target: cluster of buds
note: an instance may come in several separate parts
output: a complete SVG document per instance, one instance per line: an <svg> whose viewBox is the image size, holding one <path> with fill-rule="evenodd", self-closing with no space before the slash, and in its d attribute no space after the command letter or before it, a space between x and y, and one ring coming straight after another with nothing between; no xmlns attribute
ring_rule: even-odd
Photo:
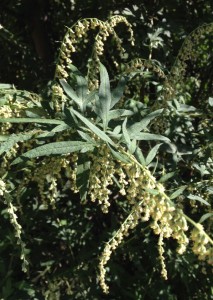
<svg viewBox="0 0 213 300"><path fill-rule="evenodd" d="M103 212L107 214L110 204L109 199L111 192L109 188L109 186L113 184L113 177L115 173L115 163L112 157L111 153L109 149L106 145L101 145L99 148L97 156L95 154L91 154L92 163L90 171L89 186L89 194L92 202L98 201L98 202L101 206Z"/></svg>
<svg viewBox="0 0 213 300"><path fill-rule="evenodd" d="M0 180L0 196L4 196L3 195L6 191L6 186L5 182L1 179Z"/></svg>
<svg viewBox="0 0 213 300"><path fill-rule="evenodd" d="M99 264L99 282L102 289L104 293L108 293L109 292L109 288L107 284L105 279L106 277L106 265L109 260L112 253L122 242L125 237L129 235L130 230L134 229L138 224L141 218L142 211L141 206L141 202L135 205L134 205L131 212L124 222L122 224L118 231L116 232L110 241L106 244L102 253L100 257Z"/></svg>
<svg viewBox="0 0 213 300"><path fill-rule="evenodd" d="M87 37L87 33L90 28L92 29L95 28L100 25L101 22L96 19L85 19L80 21L79 21L72 27L74 28L69 28L65 36L60 49L59 60L56 71L56 77L61 78L67 78L68 76L68 71L67 67L72 63L72 59L71 58L73 53L76 52L78 46L77 45L80 39L84 37L86 38Z"/></svg>
<svg viewBox="0 0 213 300"><path fill-rule="evenodd" d="M25 273L27 270L28 262L26 256L26 252L25 244L22 239L21 237L22 231L22 227L19 223L18 221L18 217L16 213L17 212L17 208L13 205L12 200L12 198L9 193L6 189L6 185L5 182L0 179L0 196L3 196L6 204L7 204L7 212L9 216L10 220L11 223L14 228L15 234L15 236L17 240L17 244L19 244L21 249L21 253L20 257L22 261L22 269Z"/></svg>
<svg viewBox="0 0 213 300"><path fill-rule="evenodd" d="M45 159L44 159L41 164L35 171L32 177L31 176L31 180L37 183L40 196L43 203L46 206L49 202L54 206L55 202L59 197L60 196L59 191L57 187L57 183L60 178L61 178L61 174L62 168L66 169L66 172L68 172L70 161L67 158L63 157L50 157ZM73 178L68 178L71 179Z"/></svg>
<svg viewBox="0 0 213 300"><path fill-rule="evenodd" d="M116 26L120 23L124 23L127 27L128 29L129 34L130 32L130 36L129 40L131 43L133 47L134 45L134 34L132 28L132 26L127 20L124 16L116 15L114 17L113 15L109 21L109 23L110 27L114 28Z"/></svg>
<svg viewBox="0 0 213 300"><path fill-rule="evenodd" d="M110 258L110 254L115 250L125 237L128 236L130 230L134 229L138 224L140 222L152 220L150 226L153 230L155 234L159 235L158 250L159 248L159 256L162 268L161 274L166 280L167 276L164 256L163 239L172 237L177 240L179 246L177 250L180 254L184 252L189 241L185 233L188 229L186 220L180 209L177 209L165 194L163 185L157 182L148 169L143 170L137 163L126 164L122 162L120 168L117 168L115 174L119 177L118 181L121 187L120 191L122 195L126 195L129 204L133 206L130 214L113 237L107 244L101 256L99 266L100 273L99 280L103 291L108 292L108 287L105 281L105 265Z"/></svg>
<svg viewBox="0 0 213 300"><path fill-rule="evenodd" d="M193 245L192 249L195 254L198 255L198 259L203 260L207 260L209 264L213 265L213 249L209 244L209 240L205 232L204 231L203 227L201 224L197 224L197 227L194 228L191 233L191 240L193 241Z"/></svg>
<svg viewBox="0 0 213 300"><path fill-rule="evenodd" d="M186 39L177 57L176 62L173 67L171 71L171 75L170 84L174 89L178 88L176 86L179 81L182 81L186 74L187 66L187 61L191 60L195 62L195 61L199 59L200 55L200 49L199 45L202 45L202 39L207 37L205 36L210 35L211 35L213 31L213 24L211 23L209 24L205 24L199 27L190 34Z"/></svg>
<svg viewBox="0 0 213 300"><path fill-rule="evenodd" d="M88 67L90 74L88 74L88 78L92 81L90 85L95 88L97 85L96 78L99 70L98 65L100 59L99 57L103 55L104 49L104 43L109 35L112 35L121 54L125 51L121 45L122 41L115 32L114 27L120 23L124 23L127 27L130 34L130 38L129 39L134 46L133 30L131 25L124 16L115 16L111 17L106 23L95 18L86 19L78 21L73 27L68 29L61 46L60 50L58 63L56 69L56 78L64 78L66 79L69 75L69 66L72 62L72 54L78 50L78 42L84 38L84 43L88 42L87 36L89 30L98 28L100 30L96 36L91 59L88 60ZM115 66L117 63L115 60Z"/></svg>

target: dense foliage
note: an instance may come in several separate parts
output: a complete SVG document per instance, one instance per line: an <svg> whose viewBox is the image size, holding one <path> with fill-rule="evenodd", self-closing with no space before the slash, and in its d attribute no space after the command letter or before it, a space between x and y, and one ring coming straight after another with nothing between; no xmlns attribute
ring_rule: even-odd
<svg viewBox="0 0 213 300"><path fill-rule="evenodd" d="M133 1L43 1L28 0L24 1L2 1L0 16L0 53L2 58L0 72L0 184L1 234L0 253L0 299L45 299L49 300L78 299L210 299L212 295L211 267L213 263L213 242L211 236L212 215L211 204L213 189L213 137L212 114L213 100L212 45L213 26L212 22L213 9L211 1Z"/></svg>

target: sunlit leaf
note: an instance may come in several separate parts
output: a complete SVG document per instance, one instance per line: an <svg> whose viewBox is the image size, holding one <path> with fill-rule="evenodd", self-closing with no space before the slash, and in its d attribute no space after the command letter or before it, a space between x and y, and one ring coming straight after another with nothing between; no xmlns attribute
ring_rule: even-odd
<svg viewBox="0 0 213 300"><path fill-rule="evenodd" d="M86 148L88 150L92 150L94 147L94 145L90 143L81 141L65 141L63 142L55 142L46 144L35 148L26 152L12 162L13 165L19 163L23 161L23 159L30 158L34 158L42 156L56 155L60 155L67 154L74 152L81 151Z"/></svg>
<svg viewBox="0 0 213 300"><path fill-rule="evenodd" d="M64 124L66 123L60 120L52 119L35 118L0 118L0 123L7 123L5 122L12 123L32 123L49 124Z"/></svg>
<svg viewBox="0 0 213 300"><path fill-rule="evenodd" d="M149 125L150 121L162 114L163 110L164 109L159 109L149 114L140 121L135 123L129 127L128 126L128 131L131 138L133 136L131 135L135 135L139 133L143 130Z"/></svg>
<svg viewBox="0 0 213 300"><path fill-rule="evenodd" d="M108 123L108 116L111 105L111 100L110 83L108 74L106 69L103 64L100 63L100 81L99 94L99 98L96 102L96 109L98 116L102 119L103 123L104 130L106 130Z"/></svg>
<svg viewBox="0 0 213 300"><path fill-rule="evenodd" d="M64 79L60 79L59 81L68 97L74 101L79 107L82 111L83 110L83 106L82 99L78 97L78 96L74 90L72 88Z"/></svg>
<svg viewBox="0 0 213 300"><path fill-rule="evenodd" d="M88 87L87 86L87 80L83 77L81 73L75 66L71 64L69 67L72 72L72 73L75 77L77 82L76 90L78 98L80 98L83 104L85 100L86 100Z"/></svg>
<svg viewBox="0 0 213 300"><path fill-rule="evenodd" d="M157 153L159 148L162 144L161 143L156 145L150 150L150 151L147 156L146 159L146 165L148 165L152 162L155 157Z"/></svg>
<svg viewBox="0 0 213 300"><path fill-rule="evenodd" d="M209 218L211 218L213 215L213 213L207 213L205 214L200 218L199 223L202 223Z"/></svg>
<svg viewBox="0 0 213 300"><path fill-rule="evenodd" d="M142 152L140 148L138 146L135 151L135 156L136 158L142 166L145 166L146 165L146 161Z"/></svg>
<svg viewBox="0 0 213 300"><path fill-rule="evenodd" d="M5 152L9 151L16 143L26 141L31 139L35 134L35 132L31 132L29 133L11 134L5 141L0 144L0 155Z"/></svg>
<svg viewBox="0 0 213 300"><path fill-rule="evenodd" d="M134 135L134 133L130 135L131 138L135 138L137 140L152 140L159 141L170 142L170 139L164 136L156 134L146 133L140 132L142 133L135 133Z"/></svg>
<svg viewBox="0 0 213 300"><path fill-rule="evenodd" d="M131 110L119 109L115 109L117 110L110 110L108 116L109 120L115 119L123 117L130 116L134 114Z"/></svg>
<svg viewBox="0 0 213 300"><path fill-rule="evenodd" d="M109 147L111 152L112 152L113 155L116 159L125 163L129 163L130 161L128 157L129 156L127 156L123 154L118 151L115 150L110 147Z"/></svg>
<svg viewBox="0 0 213 300"><path fill-rule="evenodd" d="M73 109L71 109L69 110L75 114L73 115L76 115L88 128L98 136L104 141L112 145L115 145L113 141L112 141L108 135L107 135L100 129L92 123L86 118L84 117L79 113Z"/></svg>
<svg viewBox="0 0 213 300"><path fill-rule="evenodd" d="M181 186L180 188L175 191L175 192L171 194L170 198L171 200L176 198L183 193L183 192L186 188L188 186Z"/></svg>
<svg viewBox="0 0 213 300"><path fill-rule="evenodd" d="M175 172L172 172L168 173L162 176L159 180L160 184L161 183L165 182L171 178L175 175Z"/></svg>
<svg viewBox="0 0 213 300"><path fill-rule="evenodd" d="M128 147L131 143L131 142L128 132L126 128L127 118L126 118L122 124L122 129L123 137L127 146Z"/></svg>
<svg viewBox="0 0 213 300"><path fill-rule="evenodd" d="M208 206L210 206L210 204L205 200L201 197L199 196L190 194L190 195L187 196L187 198L190 198L188 199L198 201Z"/></svg>
<svg viewBox="0 0 213 300"><path fill-rule="evenodd" d="M78 161L76 179L76 185L79 191L80 195L82 201L85 201L87 196L88 189L89 183L90 165L91 164L87 157L86 157L83 155L81 155Z"/></svg>
<svg viewBox="0 0 213 300"><path fill-rule="evenodd" d="M118 103L121 98L123 95L126 84L130 78L132 76L126 76L128 75L124 76L119 80L117 87L112 91L112 96L110 108L113 108L114 107L116 103Z"/></svg>

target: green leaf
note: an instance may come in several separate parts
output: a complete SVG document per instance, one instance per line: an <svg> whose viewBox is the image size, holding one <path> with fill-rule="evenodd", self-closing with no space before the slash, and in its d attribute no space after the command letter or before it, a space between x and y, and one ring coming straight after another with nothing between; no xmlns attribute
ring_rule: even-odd
<svg viewBox="0 0 213 300"><path fill-rule="evenodd" d="M127 147L130 147L128 146L132 143L131 142L128 132L126 128L127 118L126 118L123 123L122 125L122 129L123 137L125 141Z"/></svg>
<svg viewBox="0 0 213 300"><path fill-rule="evenodd" d="M73 114L77 116L88 128L98 136L104 141L112 145L115 145L113 141L101 130L87 119L84 117L79 113L73 109L70 109L71 112L73 112Z"/></svg>
<svg viewBox="0 0 213 300"><path fill-rule="evenodd" d="M50 119L36 118L0 118L0 123L7 123L5 122L12 123L33 123L50 124L66 124L63 121L54 119Z"/></svg>
<svg viewBox="0 0 213 300"><path fill-rule="evenodd" d="M137 140L152 140L159 141L170 142L170 139L164 136L155 134L146 133L140 132L142 133L138 133L132 134L130 136L131 138L135 138Z"/></svg>
<svg viewBox="0 0 213 300"><path fill-rule="evenodd" d="M190 194L190 195L186 197L189 198L191 200L199 201L200 202L208 206L210 206L210 204L205 200L201 197L199 196Z"/></svg>
<svg viewBox="0 0 213 300"><path fill-rule="evenodd" d="M86 141L94 144L95 145L96 145L95 141L86 133L82 131L78 130L77 131L82 138Z"/></svg>
<svg viewBox="0 0 213 300"><path fill-rule="evenodd" d="M82 112L83 109L83 104L82 99L79 98L76 93L72 88L64 79L60 79L59 81L68 97L74 101L79 107Z"/></svg>
<svg viewBox="0 0 213 300"><path fill-rule="evenodd" d="M131 116L135 113L130 110L120 109L115 109L117 110L113 110L109 111L108 117L109 119L109 121L113 119L115 119L128 116Z"/></svg>
<svg viewBox="0 0 213 300"><path fill-rule="evenodd" d="M137 145L137 141L134 139L133 139L130 144L128 148L131 154L133 154L135 152Z"/></svg>
<svg viewBox="0 0 213 300"><path fill-rule="evenodd" d="M80 194L81 200L84 201L86 200L89 184L90 167L91 163L85 155L81 155L79 158L78 162L76 178L76 184Z"/></svg>
<svg viewBox="0 0 213 300"><path fill-rule="evenodd" d="M22 162L25 158L34 158L42 156L57 155L69 154L70 153L84 150L86 147L87 151L89 150L93 150L94 146L93 144L87 142L79 141L66 141L62 142L55 142L46 144L35 148L26 152L12 162L12 165Z"/></svg>
<svg viewBox="0 0 213 300"><path fill-rule="evenodd" d="M0 142L4 142L7 141L10 136L11 135L0 135Z"/></svg>
<svg viewBox="0 0 213 300"><path fill-rule="evenodd" d="M140 148L138 146L135 151L135 156L138 161L142 166L146 166L146 162L143 154Z"/></svg>
<svg viewBox="0 0 213 300"><path fill-rule="evenodd" d="M176 198L183 193L183 192L186 188L188 186L184 185L186 186L182 186L177 190L173 193L171 194L170 198L171 200Z"/></svg>
<svg viewBox="0 0 213 300"><path fill-rule="evenodd" d="M92 101L93 100L95 100L96 96L98 99L97 92L96 90L92 91L91 92L87 94L86 99L84 102L84 106L88 105L86 104Z"/></svg>
<svg viewBox="0 0 213 300"><path fill-rule="evenodd" d="M11 134L4 142L0 144L0 155L5 152L9 151L16 143L26 141L31 139L35 134L35 132L29 132L31 133L22 134L24 133L18 134Z"/></svg>
<svg viewBox="0 0 213 300"><path fill-rule="evenodd" d="M110 108L113 108L114 107L116 103L118 103L121 98L123 95L126 84L130 78L132 76L128 75L130 76L125 76L121 77L121 78L118 83L117 87L112 91L112 95L110 96L112 96Z"/></svg>
<svg viewBox="0 0 213 300"><path fill-rule="evenodd" d="M175 172L172 172L168 173L162 176L159 181L161 183L165 182L169 179L173 177L175 174Z"/></svg>
<svg viewBox="0 0 213 300"><path fill-rule="evenodd" d="M84 103L87 97L87 83L86 79L82 76L76 76L77 82L77 94L80 99L81 99L82 103Z"/></svg>
<svg viewBox="0 0 213 300"><path fill-rule="evenodd" d="M159 148L162 144L161 143L156 145L155 145L148 154L146 158L146 165L148 165L152 162L155 157L157 153Z"/></svg>
<svg viewBox="0 0 213 300"><path fill-rule="evenodd" d="M135 152L136 148L136 141L134 138L131 142L131 140L128 133L126 126L127 120L127 118L126 118L123 123L122 126L123 138L127 147L127 148L131 154Z"/></svg>
<svg viewBox="0 0 213 300"><path fill-rule="evenodd" d="M112 153L112 154L116 159L125 163L129 163L130 161L128 157L128 156L125 155L117 151L116 151L109 146L109 148Z"/></svg>
<svg viewBox="0 0 213 300"><path fill-rule="evenodd" d="M213 216L213 213L207 213L205 214L200 218L199 223L203 223L205 220Z"/></svg>
<svg viewBox="0 0 213 300"><path fill-rule="evenodd" d="M111 137L116 138L114 139L120 140L122 136L121 132L120 134L121 130L121 126L120 125L116 126L113 130L114 131L107 131L107 134Z"/></svg>
<svg viewBox="0 0 213 300"><path fill-rule="evenodd" d="M52 129L51 132L60 132L65 130L70 129L70 126L66 124L61 124L57 126Z"/></svg>
<svg viewBox="0 0 213 300"><path fill-rule="evenodd" d="M209 97L208 100L209 105L212 106L213 106L213 98L211 97Z"/></svg>
<svg viewBox="0 0 213 300"><path fill-rule="evenodd" d="M32 118L47 117L47 113L46 112L43 108L39 107L32 107L34 108L29 108L26 110L25 111L25 112L27 116L27 117Z"/></svg>
<svg viewBox="0 0 213 300"><path fill-rule="evenodd" d="M87 80L83 77L81 73L74 65L70 64L69 67L72 73L76 79L77 83L76 92L79 99L81 99L81 100L83 107L83 112L85 109L86 104L88 101L88 94L87 96L88 89Z"/></svg>
<svg viewBox="0 0 213 300"><path fill-rule="evenodd" d="M2 97L1 99L0 97L0 106L2 106L6 104L7 106L6 102L7 104L7 100L6 97Z"/></svg>
<svg viewBox="0 0 213 300"><path fill-rule="evenodd" d="M137 122L132 125L128 128L128 131L131 138L133 134L134 135L135 135L139 133L147 127L151 120L152 120L157 117L161 114L162 114L163 110L164 109L159 109L149 114L145 117L139 122Z"/></svg>
<svg viewBox="0 0 213 300"><path fill-rule="evenodd" d="M109 77L106 69L103 64L100 63L100 81L99 94L99 98L96 102L96 111L98 116L102 119L104 131L106 130L108 123L108 116L111 105L111 97L110 86Z"/></svg>
<svg viewBox="0 0 213 300"><path fill-rule="evenodd" d="M180 104L179 102L179 106L178 111L181 112L192 112L196 111L196 108L192 106L190 106L186 104Z"/></svg>
<svg viewBox="0 0 213 300"><path fill-rule="evenodd" d="M159 193L159 191L155 189L153 189L145 188L145 192L146 191L153 195L158 195Z"/></svg>
<svg viewBox="0 0 213 300"><path fill-rule="evenodd" d="M0 89L14 89L14 85L10 84L5 84L1 83L0 85Z"/></svg>

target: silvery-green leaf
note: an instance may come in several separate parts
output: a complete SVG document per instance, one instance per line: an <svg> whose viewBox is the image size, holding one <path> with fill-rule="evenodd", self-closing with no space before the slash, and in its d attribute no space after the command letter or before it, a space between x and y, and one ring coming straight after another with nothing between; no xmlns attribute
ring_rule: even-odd
<svg viewBox="0 0 213 300"><path fill-rule="evenodd" d="M157 153L159 148L162 144L158 144L156 145L151 149L146 158L146 165L148 165L152 162L155 157Z"/></svg>
<svg viewBox="0 0 213 300"><path fill-rule="evenodd" d="M201 197L199 196L190 194L190 195L187 196L187 198L190 198L188 199L198 201L208 206L210 206L210 204L205 200Z"/></svg>
<svg viewBox="0 0 213 300"><path fill-rule="evenodd" d="M111 100L110 83L108 74L106 69L104 65L100 63L100 81L99 94L99 98L96 102L96 111L98 115L102 120L103 122L103 126L104 130L106 130L108 123L108 116L111 105Z"/></svg>
<svg viewBox="0 0 213 300"><path fill-rule="evenodd" d="M105 134L105 133L92 123L86 118L84 117L79 113L73 109L70 109L71 112L73 112L73 114L77 116L88 128L98 136L104 141L112 145L115 145L113 141L111 140L109 136Z"/></svg>
<svg viewBox="0 0 213 300"><path fill-rule="evenodd" d="M93 150L94 146L94 145L90 143L81 141L66 141L62 142L56 142L45 144L43 145L30 150L24 153L19 157L12 162L13 165L22 162L24 159L29 158L34 158L42 156L57 155L69 154L70 153L80 151L86 148L88 152L89 149Z"/></svg>
<svg viewBox="0 0 213 300"><path fill-rule="evenodd" d="M186 188L188 186L181 186L180 188L175 191L175 192L171 194L170 198L171 200L176 198L183 193L183 192Z"/></svg>

